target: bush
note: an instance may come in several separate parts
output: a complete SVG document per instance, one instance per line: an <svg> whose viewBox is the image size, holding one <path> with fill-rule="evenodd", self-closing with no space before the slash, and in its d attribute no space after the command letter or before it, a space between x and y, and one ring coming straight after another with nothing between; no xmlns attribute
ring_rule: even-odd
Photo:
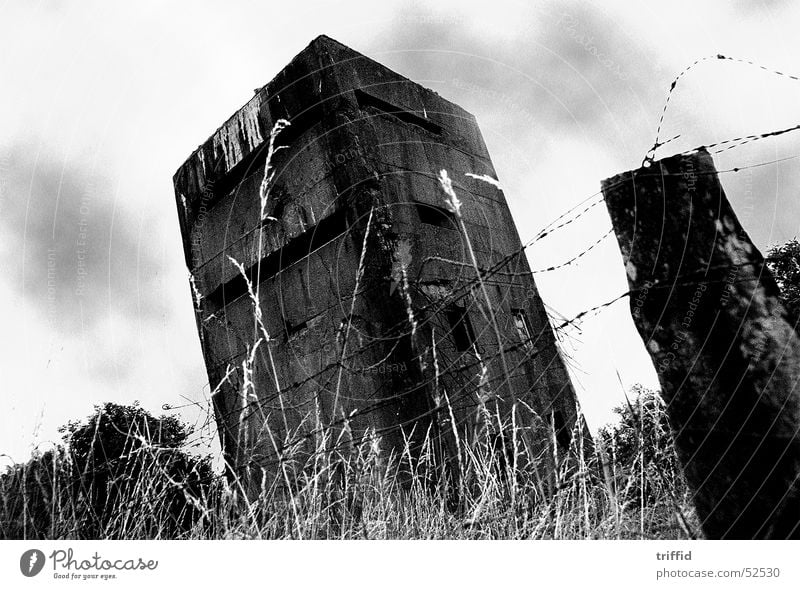
<svg viewBox="0 0 800 589"><path fill-rule="evenodd" d="M634 501L644 505L653 505L673 494L679 497L686 493L686 486L674 446L674 442L663 401L658 392L635 384L631 392L635 395L632 401L614 409L620 418L619 422L600 431L600 439L611 461L616 481L624 480L624 484L616 484L620 499Z"/></svg>
<svg viewBox="0 0 800 589"><path fill-rule="evenodd" d="M36 452L25 464L15 464L0 476L0 539L45 538L55 537L53 531L56 524L55 512L62 516L62 506L58 505L63 497L63 491L67 488L71 474L64 447L58 447L43 453Z"/></svg>
<svg viewBox="0 0 800 589"><path fill-rule="evenodd" d="M2 496L2 527L0 534L3 538L124 538L128 537L175 538L188 534L203 518L202 503L213 477L209 457L190 456L184 449L190 430L173 416L154 417L136 404L129 406L106 403L84 422L71 422L61 428L65 445L35 456L24 464L16 465L0 477L0 492Z"/></svg>
<svg viewBox="0 0 800 589"><path fill-rule="evenodd" d="M800 316L800 243L795 238L784 244L771 248L768 253L766 259L767 264L774 276L781 291L781 298L791 318L795 323Z"/></svg>

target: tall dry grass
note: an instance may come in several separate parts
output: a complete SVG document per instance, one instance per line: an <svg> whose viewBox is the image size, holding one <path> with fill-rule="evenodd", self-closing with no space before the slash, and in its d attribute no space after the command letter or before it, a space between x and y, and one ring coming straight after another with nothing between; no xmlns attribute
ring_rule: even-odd
<svg viewBox="0 0 800 589"><path fill-rule="evenodd" d="M9 471L0 477L0 538L226 539L230 538L381 539L635 539L693 537L699 529L670 449L672 439L658 440L662 454L643 447L626 456L624 464L615 455L613 434L591 455L581 454L582 428L575 427L572 446L554 476L551 493L542 492L536 456L520 456L509 462L486 440L460 444L462 476L456 479L435 463L433 439L427 438L410 471L402 456L385 457L369 435L346 454L337 450L325 434L318 437L318 449L302 470L288 481L281 477L267 477L257 493L244 493L248 483L218 473L190 485L169 471L157 441L147 441L130 458L125 471L138 473L132 480L107 480L104 496L111 498L100 514L92 503L93 490L74 477L74 459L67 448L55 449ZM670 434L660 430L645 432L641 439Z"/></svg>

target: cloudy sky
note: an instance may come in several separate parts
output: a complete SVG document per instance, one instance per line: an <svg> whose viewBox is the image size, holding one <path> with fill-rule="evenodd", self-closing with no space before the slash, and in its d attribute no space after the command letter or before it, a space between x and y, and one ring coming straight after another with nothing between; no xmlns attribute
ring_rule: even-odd
<svg viewBox="0 0 800 589"><path fill-rule="evenodd" d="M744 58L783 72L800 74L799 4L790 2L604 2L601 8L587 3L514 1L256 2L68 2L44 0L0 3L0 291L4 321L0 341L0 383L4 404L0 419L0 454L23 460L35 446L58 439L57 426L86 416L97 402L138 400L150 410L205 401L208 391L184 263L171 177L190 152L317 35L325 33L467 108L477 116L524 242L564 211L598 191L601 179L639 166L652 141L671 80L697 58L718 54ZM663 148L662 155L729 138L790 126L800 122L800 82L730 61L709 60L687 73L675 90L661 137L681 136ZM593 428L608 420L625 387L640 382L654 387L655 375L630 321L626 300L566 331L564 342L579 396ZM721 175L734 207L750 198L757 206L740 217L761 248L796 237L800 223L800 160L790 159ZM569 269L536 275L540 290L554 316L572 317L627 290L616 242L611 237ZM611 227L604 209L597 207L568 230L536 244L527 252L534 270L559 263L582 251ZM726 152L714 158L720 171L788 158L800 153L800 138L790 134ZM180 414L193 423L202 413L190 405Z"/></svg>

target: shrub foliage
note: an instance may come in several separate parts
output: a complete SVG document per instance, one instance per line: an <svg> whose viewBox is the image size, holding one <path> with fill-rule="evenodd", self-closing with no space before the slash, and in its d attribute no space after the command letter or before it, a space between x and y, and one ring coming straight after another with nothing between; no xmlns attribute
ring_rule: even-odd
<svg viewBox="0 0 800 589"><path fill-rule="evenodd" d="M2 527L0 533L1 538L124 538L136 530L139 537L182 537L202 518L198 508L213 477L210 459L192 456L183 448L190 431L185 424L170 416L154 417L136 404L129 406L105 403L83 422L71 422L61 428L64 444L42 453L35 453L27 463L15 465L0 477Z"/></svg>

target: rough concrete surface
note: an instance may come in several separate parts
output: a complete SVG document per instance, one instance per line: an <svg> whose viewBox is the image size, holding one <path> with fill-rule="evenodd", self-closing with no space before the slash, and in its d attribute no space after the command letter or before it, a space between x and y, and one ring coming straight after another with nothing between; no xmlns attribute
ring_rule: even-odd
<svg viewBox="0 0 800 589"><path fill-rule="evenodd" d="M501 189L464 174L496 176L475 118L458 106L331 39L319 36L193 153L175 174L174 182L185 252L197 299L197 323L211 386L224 450L236 470L252 465L268 466L291 452L312 452L320 427L347 428L348 444L374 430L385 455L431 433L445 450L451 433L450 409L464 435L480 425L481 405L500 416L500 427L525 426L538 433L530 437L545 456L554 418L570 429L576 422L575 396L529 267L512 218ZM482 269L507 261L498 272L485 277L486 290L495 313L509 374L502 369L496 332L491 326L458 219L448 212L436 174L447 170L462 201L463 225ZM275 175L262 221L259 197L270 131L280 118L292 122L277 138L278 149L271 163ZM246 283L229 256L245 268L258 297L269 341L257 346L253 374L246 374L241 365L263 332L258 328ZM256 384L248 394L246 377ZM520 324L532 338L521 337Z"/></svg>

